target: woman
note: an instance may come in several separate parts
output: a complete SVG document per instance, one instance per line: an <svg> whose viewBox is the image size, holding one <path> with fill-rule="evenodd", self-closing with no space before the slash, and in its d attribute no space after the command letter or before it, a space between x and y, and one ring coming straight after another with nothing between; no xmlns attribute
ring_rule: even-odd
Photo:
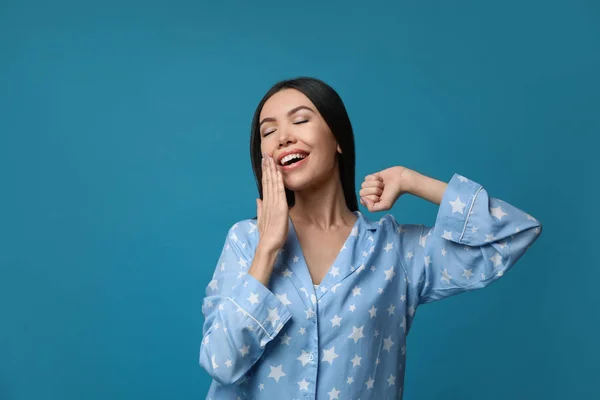
<svg viewBox="0 0 600 400"><path fill-rule="evenodd" d="M402 398L407 335L418 305L489 285L512 267L539 235L542 228L540 222L510 204L491 197L481 185L455 173L448 184L398 165L365 177L360 192L361 203L370 211L389 210L401 195L409 193L440 205L434 227L398 223L390 213L374 223L358 212L355 190L355 153L352 127L340 96L329 86L318 79L300 78L277 83L259 103L252 122L251 157L261 199L257 199L257 218L239 221L230 228L212 280L207 287L202 309L205 317L199 363L214 378L207 399L393 399Z"/></svg>

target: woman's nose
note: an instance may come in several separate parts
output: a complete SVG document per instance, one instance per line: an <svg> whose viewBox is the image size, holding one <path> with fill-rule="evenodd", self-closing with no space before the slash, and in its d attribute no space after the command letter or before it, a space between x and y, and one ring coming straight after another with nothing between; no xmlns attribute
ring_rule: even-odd
<svg viewBox="0 0 600 400"><path fill-rule="evenodd" d="M290 136L288 128L281 128L278 130L279 136L279 141L280 145L283 145L288 143L292 141L291 134Z"/></svg>

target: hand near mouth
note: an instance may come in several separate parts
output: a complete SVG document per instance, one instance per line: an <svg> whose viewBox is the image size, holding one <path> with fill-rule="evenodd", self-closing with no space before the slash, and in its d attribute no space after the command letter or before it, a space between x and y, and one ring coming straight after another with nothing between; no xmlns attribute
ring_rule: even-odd
<svg viewBox="0 0 600 400"><path fill-rule="evenodd" d="M288 227L289 212L283 180L281 172L274 159L268 154L262 161L262 200L257 198L257 216L259 236L259 246L265 250L277 252L284 244L287 237Z"/></svg>

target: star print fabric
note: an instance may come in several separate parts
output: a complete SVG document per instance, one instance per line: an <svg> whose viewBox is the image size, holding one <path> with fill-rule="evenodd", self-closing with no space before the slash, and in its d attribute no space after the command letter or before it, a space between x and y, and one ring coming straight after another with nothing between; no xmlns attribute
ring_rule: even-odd
<svg viewBox="0 0 600 400"><path fill-rule="evenodd" d="M419 305L460 293L485 287L499 278L515 264L540 235L542 227L538 220L508 203L490 196L482 185L454 173L443 196L434 226L399 224L391 213L374 223L355 210L357 219L347 240L320 284L314 286L290 218L288 237L277 257L268 288L248 273L259 238L255 219L240 220L230 228L213 276L206 289L202 310L205 319L198 363L214 378L206 398L215 400L228 399L402 399L406 354L406 338Z"/></svg>

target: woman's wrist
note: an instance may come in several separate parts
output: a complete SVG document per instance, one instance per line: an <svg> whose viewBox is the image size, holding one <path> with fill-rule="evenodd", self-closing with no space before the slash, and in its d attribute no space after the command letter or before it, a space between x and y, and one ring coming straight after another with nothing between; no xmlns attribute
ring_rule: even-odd
<svg viewBox="0 0 600 400"><path fill-rule="evenodd" d="M249 274L259 281L266 287L268 286L275 262L279 250L263 244L259 243L256 250L253 261L248 271Z"/></svg>

